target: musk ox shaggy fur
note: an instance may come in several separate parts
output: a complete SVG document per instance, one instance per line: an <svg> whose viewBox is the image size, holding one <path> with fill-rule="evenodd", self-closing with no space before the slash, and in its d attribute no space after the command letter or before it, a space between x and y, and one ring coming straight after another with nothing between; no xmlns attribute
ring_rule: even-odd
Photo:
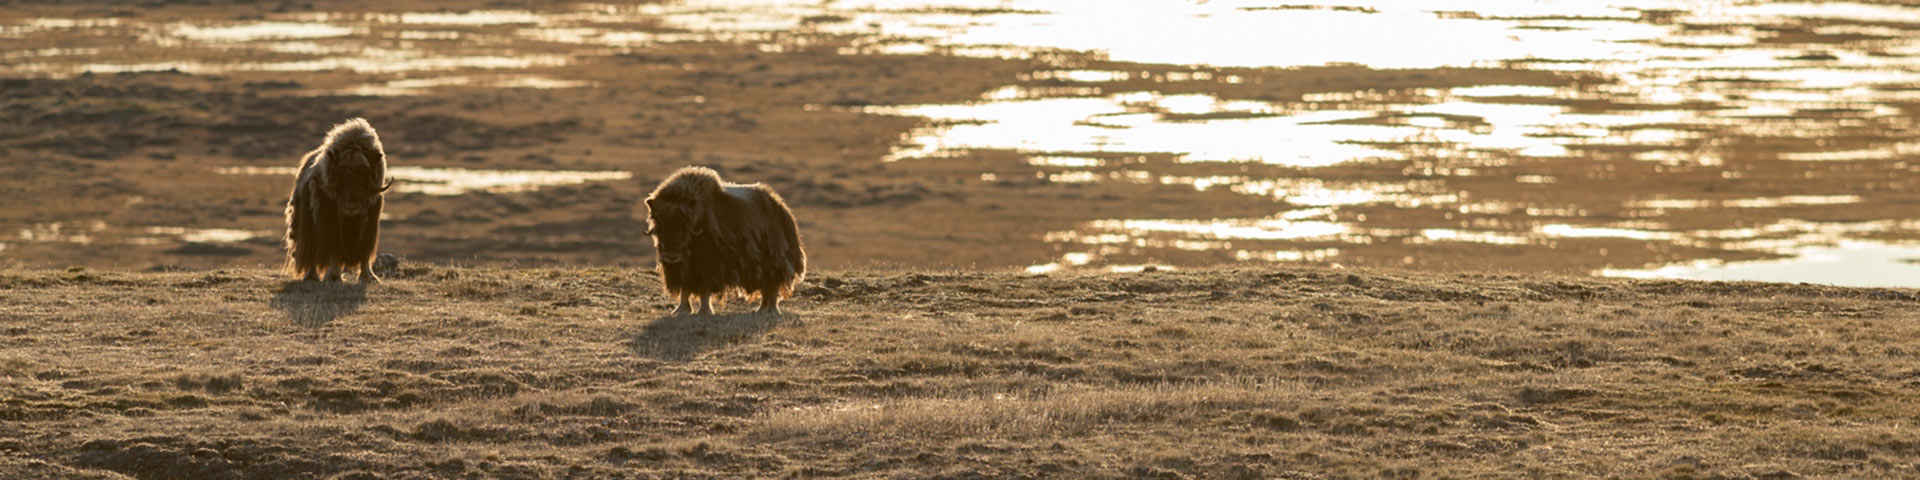
<svg viewBox="0 0 1920 480"><path fill-rule="evenodd" d="M340 281L343 269L357 269L361 283L379 282L370 264L376 253L380 216L383 206L383 195L392 185L386 178L386 157L376 131L364 119L354 118L333 127L320 146L303 157L286 210L288 229L286 238L287 267L293 275L311 281L324 269L326 282Z"/></svg>
<svg viewBox="0 0 1920 480"><path fill-rule="evenodd" d="M653 237L659 261L659 274L668 295L679 299L675 315L692 313L690 297L700 297L699 315L711 315L711 297L735 292L760 299L760 312L779 313L778 300L790 296L794 285L801 281L805 270L805 255L796 223L787 205L775 191L761 184L733 184L723 181L715 171L702 167L686 167L669 176L645 201L649 211L649 235Z"/></svg>

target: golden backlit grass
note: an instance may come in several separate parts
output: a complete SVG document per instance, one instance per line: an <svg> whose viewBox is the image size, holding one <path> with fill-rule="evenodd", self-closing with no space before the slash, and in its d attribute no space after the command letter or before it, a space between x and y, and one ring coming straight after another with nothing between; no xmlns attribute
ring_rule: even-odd
<svg viewBox="0 0 1920 480"><path fill-rule="evenodd" d="M73 478L348 478L1011 477L1102 478L1585 477L1919 476L1920 444L1910 432L1920 417L1920 330L1912 290L1279 267L1143 273L1027 275L971 272L826 272L810 278L783 318L755 315L737 301L713 317L673 317L650 272L620 269L499 269L413 264L372 287L292 283L268 270L156 273L73 271L0 271L0 470Z"/></svg>

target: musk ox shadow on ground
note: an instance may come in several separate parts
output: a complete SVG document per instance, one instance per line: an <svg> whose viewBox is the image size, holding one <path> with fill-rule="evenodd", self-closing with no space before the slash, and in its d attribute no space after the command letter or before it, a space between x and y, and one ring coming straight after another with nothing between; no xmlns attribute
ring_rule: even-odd
<svg viewBox="0 0 1920 480"><path fill-rule="evenodd" d="M663 316L645 326L630 342L635 353L648 358L672 362L688 361L705 352L731 345L749 342L762 336L782 321L799 321L794 314L750 313L720 314L704 316L672 315Z"/></svg>
<svg viewBox="0 0 1920 480"><path fill-rule="evenodd" d="M333 282L292 281L285 284L268 303L271 307L282 311L297 325L310 328L321 327L337 318L355 313L366 302L366 284Z"/></svg>

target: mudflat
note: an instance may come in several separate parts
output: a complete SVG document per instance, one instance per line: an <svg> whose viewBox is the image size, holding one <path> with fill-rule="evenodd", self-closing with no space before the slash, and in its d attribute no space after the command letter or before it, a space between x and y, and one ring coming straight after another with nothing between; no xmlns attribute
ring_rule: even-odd
<svg viewBox="0 0 1920 480"><path fill-rule="evenodd" d="M0 47L10 51L0 103L0 264L37 268L192 269L277 265L291 168L333 122L362 115L385 134L400 183L389 199L381 250L421 261L479 264L644 266L653 260L637 200L668 172L690 164L716 167L729 179L765 182L792 201L817 264L829 268L1127 269L1283 261L1451 270L1642 274L1655 267L1869 254L1863 265L1828 268L1904 275L1914 254L1912 169L1902 152L1912 143L1911 82L1895 56L1918 25L1895 6L1598 9L1598 13L1508 12L1498 4L1467 12L1321 7L1228 8L1204 18L1367 25L1386 20L1535 50L1461 50L1457 67L1373 47L1311 65L1239 66L1218 55L1319 51L1240 45L1188 49L1198 64L1150 63L1151 55L1019 45L990 48L892 32L896 26L1006 26L1083 17L1013 9L823 7L817 16L774 5L707 8L682 2L618 4L308 2L20 4L4 13ZM1326 37L1328 53L1356 42ZM792 23L753 27L762 16Z"/></svg>

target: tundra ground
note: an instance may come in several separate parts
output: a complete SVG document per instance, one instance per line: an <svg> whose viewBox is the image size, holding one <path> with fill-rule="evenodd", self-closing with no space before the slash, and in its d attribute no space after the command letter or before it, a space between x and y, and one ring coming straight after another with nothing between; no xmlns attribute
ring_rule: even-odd
<svg viewBox="0 0 1920 480"><path fill-rule="evenodd" d="M1027 276L1007 273L828 271L810 278L782 317L746 314L752 306L735 301L713 317L672 317L652 273L631 269L516 269L409 264L374 287L297 283L269 270L121 274L78 269L0 272L0 472L51 478L652 478L731 477L1052 478L1664 477L1785 478L1804 476L1889 477L1919 475L1920 323L1914 291L1747 283L1705 283L1298 267Z"/></svg>

